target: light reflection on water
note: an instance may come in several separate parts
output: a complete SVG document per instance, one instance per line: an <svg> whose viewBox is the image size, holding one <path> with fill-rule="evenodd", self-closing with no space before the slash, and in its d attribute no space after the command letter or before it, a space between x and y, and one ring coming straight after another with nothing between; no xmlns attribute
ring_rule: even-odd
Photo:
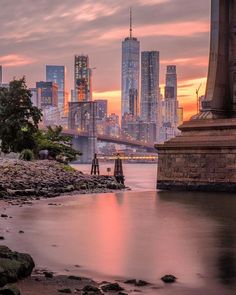
<svg viewBox="0 0 236 295"><path fill-rule="evenodd" d="M134 191L65 198L59 198L54 201L63 205L57 207L47 206L50 201L44 200L30 208L9 208L7 213L13 215L14 219L7 221L10 232L6 238L6 243L17 250L31 253L39 266L46 266L50 269L62 272L67 269L90 275L99 278L135 278L144 279L161 285L159 278L163 275L170 273L179 278L179 283L174 286L150 292L153 294L194 294L235 294L233 290L236 289L236 265L235 252L236 234L235 230L236 208L236 199L234 195L222 194L157 192L154 190L156 177L156 167L152 165L128 165L124 167L126 174L127 184L135 189ZM15 234L21 229L25 231L24 235ZM80 270L74 268L75 263L82 266ZM84 171L89 168L83 166Z"/></svg>

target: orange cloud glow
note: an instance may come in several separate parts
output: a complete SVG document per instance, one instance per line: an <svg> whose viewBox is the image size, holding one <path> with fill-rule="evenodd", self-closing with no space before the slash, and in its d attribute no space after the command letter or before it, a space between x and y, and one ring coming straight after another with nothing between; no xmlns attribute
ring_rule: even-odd
<svg viewBox="0 0 236 295"><path fill-rule="evenodd" d="M202 78L180 81L178 85L178 99L180 104L184 109L184 119L187 120L196 113L197 100L196 95L196 88L197 90L201 84L201 87L199 93L199 97L205 94L206 81L206 77L202 77ZM108 113L115 113L120 114L121 108L121 91L117 90L112 91L102 92L93 92L93 99L107 99L109 102L109 106ZM164 92L164 86L166 85L161 85L162 93Z"/></svg>
<svg viewBox="0 0 236 295"><path fill-rule="evenodd" d="M162 36L166 35L171 36L188 36L196 34L209 32L209 23L207 22L202 22L194 21L192 22L173 23L167 24L148 25L144 26L136 26L135 29L135 35L139 38L151 36ZM124 29L122 28L117 28L119 29L114 29L105 33L101 35L99 39L105 41L117 39L123 39L124 37Z"/></svg>
<svg viewBox="0 0 236 295"><path fill-rule="evenodd" d="M22 56L13 54L11 55L0 56L0 64L7 67L13 67L25 65L33 63L33 60L27 57Z"/></svg>

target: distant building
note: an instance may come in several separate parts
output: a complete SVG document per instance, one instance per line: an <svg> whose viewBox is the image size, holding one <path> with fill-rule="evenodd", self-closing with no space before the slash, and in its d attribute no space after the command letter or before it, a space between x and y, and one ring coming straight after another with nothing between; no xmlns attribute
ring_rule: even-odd
<svg viewBox="0 0 236 295"><path fill-rule="evenodd" d="M37 107L40 107L41 97L41 88L30 88L31 93L32 95L31 100L33 105Z"/></svg>
<svg viewBox="0 0 236 295"><path fill-rule="evenodd" d="M49 82L53 82L57 84L58 86L58 108L62 110L63 109L67 107L68 101L68 95L66 92L66 70L65 66L55 65L46 65L46 81Z"/></svg>
<svg viewBox="0 0 236 295"><path fill-rule="evenodd" d="M95 100L95 101L97 104L97 115L98 119L103 119L107 117L108 107L108 102L107 100L103 100L99 99L100 100Z"/></svg>
<svg viewBox="0 0 236 295"><path fill-rule="evenodd" d="M152 122L144 122L140 120L131 120L126 122L124 131L123 131L127 138L133 139L138 141L142 141L146 143L154 143L156 140L156 136L157 132L156 127L156 123Z"/></svg>
<svg viewBox="0 0 236 295"><path fill-rule="evenodd" d="M141 53L141 120L145 122L152 122L157 123L158 119L158 112L157 114L159 95L159 51L146 51Z"/></svg>
<svg viewBox="0 0 236 295"><path fill-rule="evenodd" d="M40 108L45 109L43 108L53 107L57 108L58 106L58 87L56 83L52 82L45 82L41 81L36 83L36 87L39 94L40 92L40 98L38 99L38 103Z"/></svg>
<svg viewBox="0 0 236 295"><path fill-rule="evenodd" d="M8 83L2 83L0 86L4 88L9 88L10 86L10 84Z"/></svg>
<svg viewBox="0 0 236 295"><path fill-rule="evenodd" d="M140 43L132 34L132 15L130 12L130 34L122 43L122 79L121 77L122 83L122 103L121 108L122 122L124 119L125 114L130 114L133 116L138 116L139 108L139 86L140 64Z"/></svg>
<svg viewBox="0 0 236 295"><path fill-rule="evenodd" d="M92 71L89 67L89 57L86 55L76 55L75 57L74 72L74 82L75 82L73 98L72 102L87 102L92 100Z"/></svg>
<svg viewBox="0 0 236 295"><path fill-rule="evenodd" d="M166 141L179 134L178 126L179 124L179 120L178 113L179 105L177 97L177 75L176 66L174 65L167 66L165 92L163 104L163 120L161 130L161 141Z"/></svg>
<svg viewBox="0 0 236 295"><path fill-rule="evenodd" d="M120 133L119 116L113 113L109 115L108 115L105 117L96 121L97 123L97 130L98 134L103 134L109 136L117 137L121 134Z"/></svg>

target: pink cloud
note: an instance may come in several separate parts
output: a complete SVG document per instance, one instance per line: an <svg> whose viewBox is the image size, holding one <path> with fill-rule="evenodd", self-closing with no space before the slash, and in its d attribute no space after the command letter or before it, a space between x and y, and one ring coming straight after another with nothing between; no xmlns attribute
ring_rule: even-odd
<svg viewBox="0 0 236 295"><path fill-rule="evenodd" d="M15 54L9 54L11 55L0 56L0 64L7 67L15 67L25 65L31 64L35 61L31 58Z"/></svg>
<svg viewBox="0 0 236 295"><path fill-rule="evenodd" d="M168 64L185 65L193 64L195 66L207 67L208 65L208 56L201 56L199 57L191 57L181 58L166 60L161 60L161 64L165 64L164 65Z"/></svg>
<svg viewBox="0 0 236 295"><path fill-rule="evenodd" d="M151 37L158 36L162 36L166 35L171 36L184 36L184 37L200 33L205 33L209 32L209 23L207 22L198 22L193 21L195 22L186 22L178 23L162 24L152 25L140 26L136 26L135 30L134 35L139 38L144 37L153 36ZM124 30L123 28L120 28L113 30L103 33L99 39L104 40L109 40L120 39L124 38Z"/></svg>

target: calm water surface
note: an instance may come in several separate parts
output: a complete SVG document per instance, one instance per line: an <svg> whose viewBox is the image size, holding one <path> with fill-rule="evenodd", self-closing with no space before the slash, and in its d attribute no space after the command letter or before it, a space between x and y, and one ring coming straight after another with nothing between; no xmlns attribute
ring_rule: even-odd
<svg viewBox="0 0 236 295"><path fill-rule="evenodd" d="M4 233L7 245L17 250L31 253L39 267L46 267L59 273L64 273L68 270L73 273L88 275L98 279L118 279L135 278L149 280L159 289L148 288L144 293L153 294L202 294L206 295L231 294L236 294L236 196L232 194L180 193L162 192L155 192L156 170L156 165L140 164L127 164L124 168L126 176L126 182L134 191L104 194L58 198L53 201L62 205L56 207L47 205L51 201L45 200L38 202L33 207L13 208L8 208L7 213L13 216L13 220L1 221L0 234ZM173 286L164 286L160 281L161 276L170 273L178 277L178 283ZM106 164L101 168L104 172L113 165ZM90 167L80 165L80 169L86 172ZM25 235L19 235L18 230L25 230ZM6 226L10 232L5 234ZM73 265L82 265L79 269Z"/></svg>

